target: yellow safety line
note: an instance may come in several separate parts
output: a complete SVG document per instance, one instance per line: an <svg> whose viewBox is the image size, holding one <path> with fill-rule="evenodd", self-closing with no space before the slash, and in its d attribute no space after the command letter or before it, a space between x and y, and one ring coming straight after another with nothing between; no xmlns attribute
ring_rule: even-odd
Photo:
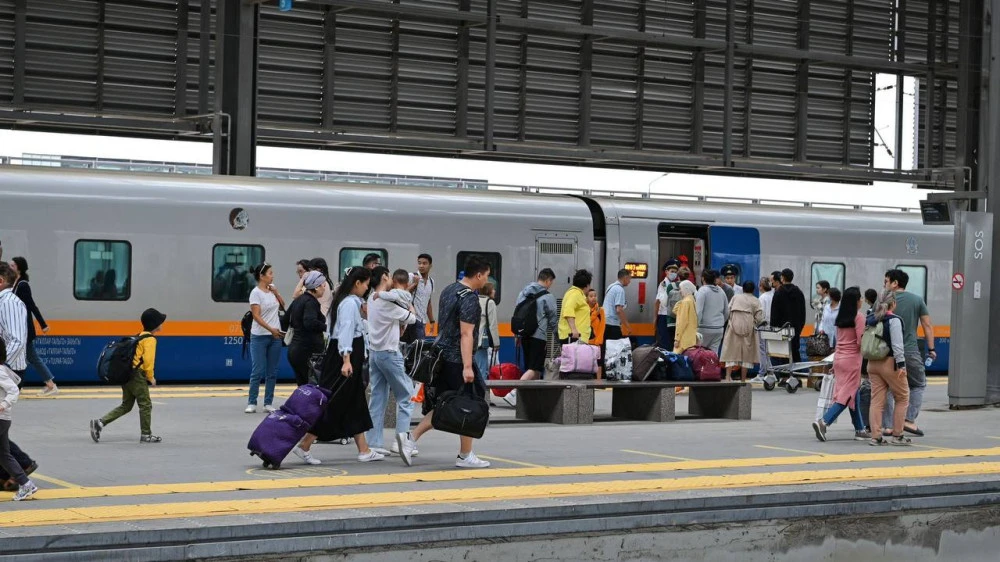
<svg viewBox="0 0 1000 562"><path fill-rule="evenodd" d="M174 385L162 385L150 388L151 393L162 392L187 391L193 392L210 391L214 392L218 391L247 392L248 388L246 386L234 385L204 385L196 386ZM59 395L68 394L78 394L109 393L118 394L121 392L121 388L117 386L105 385L107 386L60 387ZM285 385L276 385L276 390L283 390L290 391L295 389L294 385Z"/></svg>
<svg viewBox="0 0 1000 562"><path fill-rule="evenodd" d="M949 448L945 447L934 446L918 444L912 442L910 446L920 448L932 450L949 450Z"/></svg>
<svg viewBox="0 0 1000 562"><path fill-rule="evenodd" d="M519 461L512 460L494 456L480 455L476 455L480 458L492 461L496 461L515 465L533 468L545 468L545 466L536 464Z"/></svg>
<svg viewBox="0 0 1000 562"><path fill-rule="evenodd" d="M924 451L900 451L839 455L702 460L657 463L563 466L486 469L472 471L452 470L366 475L330 476L277 479L264 479L206 482L150 484L79 488L70 490L40 490L35 497L39 499L73 499L195 493L216 493L242 491L286 490L300 488L308 488L406 484L422 482L446 482L515 478L610 475L695 470L759 468L767 467L868 462L886 462L923 459L950 459L970 457L1000 457L1000 447L983 449Z"/></svg>
<svg viewBox="0 0 1000 562"><path fill-rule="evenodd" d="M662 458L680 461L693 461L694 459L682 457L668 455L634 450L626 449L622 449L621 452L629 453L653 457Z"/></svg>
<svg viewBox="0 0 1000 562"><path fill-rule="evenodd" d="M804 450L787 448L773 446L761 445L755 445L756 448L784 451L789 452L809 454L811 455L828 456L828 454L820 452Z"/></svg>
<svg viewBox="0 0 1000 562"><path fill-rule="evenodd" d="M988 438L993 439L1000 440L1000 436L985 436Z"/></svg>
<svg viewBox="0 0 1000 562"><path fill-rule="evenodd" d="M81 486L74 484L52 477L51 477L35 472L30 475L31 479L39 480L60 486L61 486L67 489L81 489Z"/></svg>
<svg viewBox="0 0 1000 562"><path fill-rule="evenodd" d="M73 507L49 509L18 509L0 513L0 527L22 527L59 524L59 525L234 515L240 515L359 508L406 506L433 504L595 496L618 494L658 493L694 490L812 484L867 480L892 480L911 483L918 478L1000 474L1000 462L975 463L785 472L640 480L624 480L475 488L458 488L334 495L309 495L296 497L83 507Z"/></svg>
<svg viewBox="0 0 1000 562"><path fill-rule="evenodd" d="M172 393L162 392L160 393L151 394L151 398L163 399L170 398L236 398L245 397L245 393L233 392L226 392ZM114 394L107 393L103 394L87 394L47 396L25 396L20 399L35 400L46 400L101 399L116 399L120 398L120 393ZM285 399L291 394L276 392L275 397Z"/></svg>

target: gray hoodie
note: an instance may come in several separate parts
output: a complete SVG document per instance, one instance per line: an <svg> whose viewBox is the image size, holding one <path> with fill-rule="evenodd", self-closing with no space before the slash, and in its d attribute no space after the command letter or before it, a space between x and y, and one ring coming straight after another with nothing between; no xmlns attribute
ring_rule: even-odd
<svg viewBox="0 0 1000 562"><path fill-rule="evenodd" d="M538 298L537 303L537 318L538 328L532 337L540 340L547 341L547 335L548 331L557 331L559 318L555 298L551 293L548 294ZM527 296L532 295L547 289L538 283L534 282L526 286L521 292L516 300L515 307L527 298Z"/></svg>
<svg viewBox="0 0 1000 562"><path fill-rule="evenodd" d="M12 421L11 411L13 406L17 401L19 396L18 384L21 380L18 375L5 365L0 364L0 403L5 407L0 414L0 420Z"/></svg>
<svg viewBox="0 0 1000 562"><path fill-rule="evenodd" d="M724 330L729 314L729 302L723 290L715 285L703 285L696 293L696 308L699 328Z"/></svg>

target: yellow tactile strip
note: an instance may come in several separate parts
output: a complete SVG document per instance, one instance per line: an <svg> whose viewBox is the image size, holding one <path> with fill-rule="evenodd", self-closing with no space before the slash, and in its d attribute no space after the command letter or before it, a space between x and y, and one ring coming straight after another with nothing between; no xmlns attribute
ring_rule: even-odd
<svg viewBox="0 0 1000 562"><path fill-rule="evenodd" d="M17 509L0 514L0 527L12 527L78 524L144 520L294 512L303 511L385 507L414 505L612 495L617 494L656 493L695 490L846 482L868 480L898 480L912 483L917 478L1000 474L1000 463L996 462L973 463L786 472L641 480L631 480L475 488L460 488L391 492L219 501L208 501L47 509Z"/></svg>
<svg viewBox="0 0 1000 562"><path fill-rule="evenodd" d="M478 480L542 477L591 476L699 470L755 468L784 466L823 465L870 462L897 462L911 460L934 460L968 458L1000 457L1000 447L979 449L914 450L832 455L784 456L667 462L569 466L527 467L477 470L450 470L367 475L327 476L280 479L261 479L207 482L133 485L40 490L35 497L39 500L74 499L196 493L208 493L302 489L310 488L405 484L424 482L452 482Z"/></svg>

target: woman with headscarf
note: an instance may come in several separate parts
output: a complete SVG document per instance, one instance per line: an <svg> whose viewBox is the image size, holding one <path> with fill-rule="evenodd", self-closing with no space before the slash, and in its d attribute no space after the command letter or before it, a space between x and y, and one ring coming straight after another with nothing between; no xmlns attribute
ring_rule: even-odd
<svg viewBox="0 0 1000 562"><path fill-rule="evenodd" d="M689 348L696 346L698 342L697 336L698 320L696 309L695 294L697 289L692 282L685 280L679 284L682 297L681 301L676 304L673 311L677 321L673 345L673 352L682 353Z"/></svg>
<svg viewBox="0 0 1000 562"><path fill-rule="evenodd" d="M313 457L310 451L312 443L318 440L327 441L353 436L358 449L358 462L380 461L385 457L369 448L365 435L373 426L369 413L362 372L365 350L361 315L362 297L368 293L373 271L360 267L353 267L337 289L332 310L333 333L323 365L320 386L331 390L332 394L321 419L311 428L300 444L291 451L307 464L318 465L321 461Z"/></svg>
<svg viewBox="0 0 1000 562"><path fill-rule="evenodd" d="M903 435L903 429L906 410L909 403L909 389L905 364L903 326L901 318L894 314L896 303L895 294L892 289L886 289L881 295L876 305L874 313L867 318L866 325L873 326L883 321L883 337L891 350L887 357L881 360L868 360L868 371L871 384L871 403L869 417L872 438L870 444L874 446L883 445L887 443L895 445L909 445L912 441ZM892 436L888 441L883 437L882 420L887 391L892 392L895 403Z"/></svg>
<svg viewBox="0 0 1000 562"><path fill-rule="evenodd" d="M292 337L288 347L288 360L295 373L297 385L301 386L309 382L310 368L309 361L312 356L324 352L324 334L326 330L326 320L321 310L320 299L328 289L326 280L319 271L309 271L303 275L302 279L304 292L292 302L287 311Z"/></svg>
<svg viewBox="0 0 1000 562"><path fill-rule="evenodd" d="M864 331L865 317L861 311L862 296L859 287L849 287L844 291L842 299L837 295L840 302L835 322L837 343L833 363L834 385L833 403L827 410L823 418L814 422L813 428L819 441L826 441L827 427L834 422L844 410L848 408L855 431L855 440L861 441L868 440L871 436L865 429L864 422L858 407L860 400L861 372L861 340ZM836 289L830 289L831 297Z"/></svg>
<svg viewBox="0 0 1000 562"><path fill-rule="evenodd" d="M764 314L760 302L753 292L755 287L753 281L748 281L743 284L741 293L735 294L730 303L730 315L724 337L720 361L726 365L726 381L732 380L733 371L740 368L740 380L745 381L748 370L753 367L759 355L758 335L755 328L764 322Z"/></svg>

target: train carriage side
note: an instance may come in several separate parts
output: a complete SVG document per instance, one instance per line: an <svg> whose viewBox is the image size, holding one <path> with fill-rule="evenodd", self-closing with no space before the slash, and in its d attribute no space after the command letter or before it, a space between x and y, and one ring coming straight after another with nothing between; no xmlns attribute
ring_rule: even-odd
<svg viewBox="0 0 1000 562"><path fill-rule="evenodd" d="M450 191L258 180L251 178L211 178L10 168L0 171L0 205L7 211L0 232L5 256L26 255L31 265L33 291L52 329L36 345L60 382L94 382L96 358L109 339L138 331L138 315L148 306L156 306L168 315L158 350L157 377L160 381L247 380L250 362L243 358L239 320L247 309L245 294L253 284L248 271L261 259L275 266L277 287L290 302L296 259L325 256L334 277L371 251L382 253L387 266L415 270L416 256L425 252L434 256L435 292L457 278L463 258L470 253L481 253L493 263L500 292L499 313L504 357L514 357L508 322L519 290L544 266L558 269L557 287L566 287L573 268L590 266L595 257L592 221L586 204L578 199L497 192ZM286 361L281 360L281 377L292 378Z"/></svg>
<svg viewBox="0 0 1000 562"><path fill-rule="evenodd" d="M950 282L953 233L949 227L923 227L918 216L897 214L680 202L612 200L598 200L607 217L607 262L603 272L608 284L623 266L638 273L627 291L628 317L641 343L652 342L655 331L655 298L657 284L662 280L661 267L667 258L683 255L697 276L706 268L718 269L733 264L739 272L739 281L754 280L788 266L796 273L795 283L811 298L816 281L827 280L841 289L853 285L881 290L885 270L901 266L911 275L910 290L926 298L933 319L939 357L930 370L947 371L951 287ZM805 334L812 334L814 309L807 310Z"/></svg>

